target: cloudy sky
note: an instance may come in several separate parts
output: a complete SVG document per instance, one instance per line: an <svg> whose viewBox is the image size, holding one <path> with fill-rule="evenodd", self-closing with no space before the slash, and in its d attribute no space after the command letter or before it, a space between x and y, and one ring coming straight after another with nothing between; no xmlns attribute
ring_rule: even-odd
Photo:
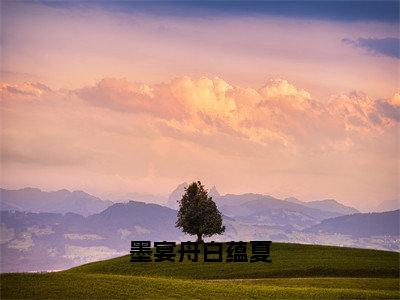
<svg viewBox="0 0 400 300"><path fill-rule="evenodd" d="M37 187L47 190L80 189L97 195L118 197L130 192L167 194L180 183L200 179L208 186L216 185L221 193L256 192L281 197L295 196L303 200L332 198L365 211L382 201L399 197L399 124L400 114L399 63L399 2L294 2L111 2L1 2L1 186L6 188Z"/></svg>

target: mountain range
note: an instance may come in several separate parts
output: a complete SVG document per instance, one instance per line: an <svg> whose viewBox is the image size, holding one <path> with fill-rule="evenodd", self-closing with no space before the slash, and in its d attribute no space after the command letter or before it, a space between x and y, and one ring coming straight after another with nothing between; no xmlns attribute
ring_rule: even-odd
<svg viewBox="0 0 400 300"><path fill-rule="evenodd" d="M179 241L193 240L193 237L185 235L175 227L177 210L157 204L132 201L121 203L112 203L83 192L71 192L64 190L53 192L43 192L37 189L28 188L19 190L1 190L1 221L0 228L1 272L51 270L68 268L75 265L129 253L130 240ZM312 202L304 202L292 199L283 200L261 194L225 195L221 196L215 187L213 194L213 198L221 211L226 231L223 235L213 236L211 240L229 241L234 240L268 240L285 242L325 244L393 250L399 250L399 236L398 227L399 211L371 214L354 213L349 215L344 213L357 211L332 200ZM170 198L178 197L185 187L184 183Z"/></svg>
<svg viewBox="0 0 400 300"><path fill-rule="evenodd" d="M335 202L336 205L332 205L329 201L327 206L324 201L320 201L319 205L315 208L311 206L279 199L269 196L258 194L251 194L235 195L229 194L214 199L222 213L237 220L251 223L275 226L281 226L290 225L297 229L301 229L313 225L317 224L322 220L333 217L339 216L345 213L339 213L340 209L344 210L345 206ZM348 208L352 212L358 212L357 210Z"/></svg>
<svg viewBox="0 0 400 300"><path fill-rule="evenodd" d="M22 189L14 190L0 189L0 206L1 210L11 210L35 212L64 213L71 212L86 216L103 211L105 209L114 202L103 200L82 191L75 191L71 192L65 189L53 192L46 192L36 188L24 188Z"/></svg>
<svg viewBox="0 0 400 300"><path fill-rule="evenodd" d="M332 199L321 200L319 201L303 202L293 197L282 200L268 195L256 194L250 193L239 195L228 194L222 196L218 191L214 185L209 191L209 195L213 198L222 213L226 216L232 217L239 221L243 221L261 225L280 226L293 226L294 228L301 229L309 226L318 224L321 220L338 216L360 212L356 209L342 204ZM187 188L188 184L184 182L171 192L166 205L174 209L178 209L178 202L181 198Z"/></svg>
<svg viewBox="0 0 400 300"><path fill-rule="evenodd" d="M391 236L400 236L400 230L399 222L400 218L400 210L394 210L396 211L391 211L379 213L361 213L333 218L324 220L319 224L311 227L304 231L311 233L331 233L349 235L356 237L361 237L380 236L384 235Z"/></svg>
<svg viewBox="0 0 400 300"><path fill-rule="evenodd" d="M378 212L382 212L387 211L400 209L400 200L398 199L393 199L391 200L386 200L382 202L377 206L375 211Z"/></svg>
<svg viewBox="0 0 400 300"><path fill-rule="evenodd" d="M312 208L333 212L340 214L349 214L358 213L360 212L356 209L352 207L348 206L346 206L340 203L333 199L328 199L312 201L304 202L306 201L301 201L296 198L292 197L288 198L285 198L285 200L294 203L303 205Z"/></svg>
<svg viewBox="0 0 400 300"><path fill-rule="evenodd" d="M175 226L176 211L160 205L131 201L127 203L116 203L99 213L85 217L74 213L38 213L14 211L2 211L0 216L1 222L0 232L1 272L50 270L67 268L79 264L129 253L130 240L173 241L180 240L183 235Z"/></svg>

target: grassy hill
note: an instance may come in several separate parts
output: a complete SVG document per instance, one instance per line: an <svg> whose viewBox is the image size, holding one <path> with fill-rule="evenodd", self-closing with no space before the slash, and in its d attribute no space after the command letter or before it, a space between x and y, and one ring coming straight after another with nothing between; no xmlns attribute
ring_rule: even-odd
<svg viewBox="0 0 400 300"><path fill-rule="evenodd" d="M203 263L200 255L199 262L130 263L128 256L87 264L62 272L42 274L1 274L1 298L127 298L176 298L180 297L209 298L263 298L267 297L290 298L399 298L399 254L394 252L309 245L274 243L271 248L272 263Z"/></svg>

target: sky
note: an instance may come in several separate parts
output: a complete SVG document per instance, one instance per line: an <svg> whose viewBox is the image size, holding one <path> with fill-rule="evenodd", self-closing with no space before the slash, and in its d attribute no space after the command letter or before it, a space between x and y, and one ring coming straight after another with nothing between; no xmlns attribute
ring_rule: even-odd
<svg viewBox="0 0 400 300"><path fill-rule="evenodd" d="M399 83L399 2L384 1L324 2L291 1L248 2L207 1L187 2L77 2L3 2L1 6L1 186L5 188L37 187L47 190L67 189L82 190L103 197L117 198L133 192L161 195L168 194L180 183L201 180L208 187L215 185L222 194L255 192L283 198L293 196L305 201L332 198L365 211L372 209L382 201L399 198L400 169L399 148L400 94Z"/></svg>

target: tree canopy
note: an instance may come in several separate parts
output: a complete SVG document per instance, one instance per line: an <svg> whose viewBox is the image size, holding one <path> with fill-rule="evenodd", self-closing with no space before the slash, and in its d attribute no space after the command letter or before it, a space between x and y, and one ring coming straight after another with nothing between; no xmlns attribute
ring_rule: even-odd
<svg viewBox="0 0 400 300"><path fill-rule="evenodd" d="M179 202L179 206L178 217L176 223L176 227L181 228L183 232L192 235L197 235L197 241L202 243L202 236L209 237L216 234L222 234L225 230L225 226L222 225L222 216L215 203L209 195L207 190L206 190L199 180L189 185L185 190L184 194Z"/></svg>

